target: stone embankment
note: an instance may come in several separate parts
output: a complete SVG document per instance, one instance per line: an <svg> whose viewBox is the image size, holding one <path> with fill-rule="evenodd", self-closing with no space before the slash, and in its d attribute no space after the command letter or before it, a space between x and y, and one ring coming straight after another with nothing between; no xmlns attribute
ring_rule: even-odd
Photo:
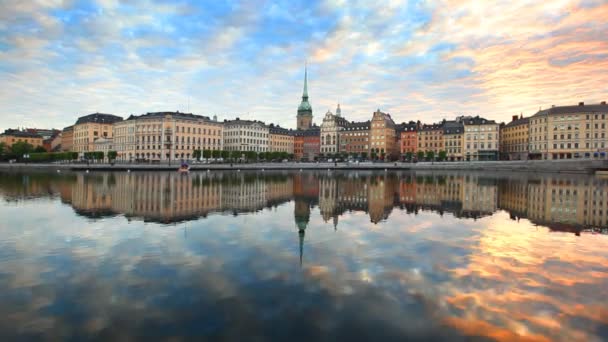
<svg viewBox="0 0 608 342"><path fill-rule="evenodd" d="M343 170L462 170L490 172L498 171L505 172L543 172L566 173L582 173L586 174L601 173L608 171L608 161L602 160L548 160L546 161L496 161L474 162L434 162L404 163L396 162L384 163L380 162L376 163L367 162L357 163L299 163L295 162L283 163L258 163L236 164L204 164L194 163L190 165L192 171L203 170L312 170L324 170L328 169ZM59 163L44 164L0 163L0 169L9 170L45 170L100 171L176 171L179 165L175 163L149 164L121 163L112 164L91 164L79 163L75 164Z"/></svg>

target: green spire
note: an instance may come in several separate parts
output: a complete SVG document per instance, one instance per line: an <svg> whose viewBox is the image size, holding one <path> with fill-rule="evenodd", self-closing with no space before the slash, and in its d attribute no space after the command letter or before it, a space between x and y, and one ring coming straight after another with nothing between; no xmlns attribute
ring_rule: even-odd
<svg viewBox="0 0 608 342"><path fill-rule="evenodd" d="M307 101L308 99L307 82L307 62L305 65L305 77L304 81L303 96L302 95L303 100Z"/></svg>

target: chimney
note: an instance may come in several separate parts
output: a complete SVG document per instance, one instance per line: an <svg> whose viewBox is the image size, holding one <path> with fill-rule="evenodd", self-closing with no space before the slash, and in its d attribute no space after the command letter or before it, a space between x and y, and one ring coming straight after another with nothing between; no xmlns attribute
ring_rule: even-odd
<svg viewBox="0 0 608 342"><path fill-rule="evenodd" d="M512 121L516 121L518 118L518 116L517 115L513 115L512 117Z"/></svg>
<svg viewBox="0 0 608 342"><path fill-rule="evenodd" d="M584 106L584 102L579 102L578 106L579 105L580 106Z"/></svg>

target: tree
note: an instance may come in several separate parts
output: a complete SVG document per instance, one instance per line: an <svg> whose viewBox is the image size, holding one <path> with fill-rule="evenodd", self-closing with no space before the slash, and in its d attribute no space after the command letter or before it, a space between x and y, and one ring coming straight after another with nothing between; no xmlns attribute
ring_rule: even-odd
<svg viewBox="0 0 608 342"><path fill-rule="evenodd" d="M446 151L442 151L444 150L440 151L439 151L438 155L438 159L441 161L445 160L447 156L447 155Z"/></svg>
<svg viewBox="0 0 608 342"><path fill-rule="evenodd" d="M424 160L425 153L422 151L418 151L417 154L417 158L420 162L420 160Z"/></svg>
<svg viewBox="0 0 608 342"><path fill-rule="evenodd" d="M111 162L115 160L116 160L117 156L117 152L115 151L108 151L107 156L110 162Z"/></svg>
<svg viewBox="0 0 608 342"><path fill-rule="evenodd" d="M42 146L37 146L34 150L33 152L36 153L45 153L47 152L45 148Z"/></svg>
<svg viewBox="0 0 608 342"><path fill-rule="evenodd" d="M22 141L19 141L12 144L11 149L12 154L16 155L21 157L24 154L33 152L34 149L32 145L26 142Z"/></svg>
<svg viewBox="0 0 608 342"><path fill-rule="evenodd" d="M245 156L248 161L253 160L255 160L257 157L257 153L254 151L247 151L246 153L245 151Z"/></svg>
<svg viewBox="0 0 608 342"><path fill-rule="evenodd" d="M203 158L208 159L212 157L212 151L207 149L202 151L202 156ZM220 152L219 149L218 152Z"/></svg>
<svg viewBox="0 0 608 342"><path fill-rule="evenodd" d="M431 150L430 151L426 151L426 156L427 160L433 161L435 156L435 152Z"/></svg>
<svg viewBox="0 0 608 342"><path fill-rule="evenodd" d="M364 159L368 158L367 157L367 152L362 152L361 154L361 158Z"/></svg>
<svg viewBox="0 0 608 342"><path fill-rule="evenodd" d="M413 153L411 152L406 152L405 156L405 160L410 161L411 161L413 157Z"/></svg>
<svg viewBox="0 0 608 342"><path fill-rule="evenodd" d="M214 150L210 152L212 157L217 159L218 158L222 158L227 159L229 156L229 151L218 150Z"/></svg>
<svg viewBox="0 0 608 342"><path fill-rule="evenodd" d="M241 151L231 151L230 154L230 158L233 158L231 159L236 160L240 158L241 156Z"/></svg>
<svg viewBox="0 0 608 342"><path fill-rule="evenodd" d="M4 154L5 150L7 146L6 143L2 142L0 142L0 154Z"/></svg>
<svg viewBox="0 0 608 342"><path fill-rule="evenodd" d="M195 149L194 151L193 149L192 157L197 160L201 160L200 159L202 155L202 151L199 149Z"/></svg>

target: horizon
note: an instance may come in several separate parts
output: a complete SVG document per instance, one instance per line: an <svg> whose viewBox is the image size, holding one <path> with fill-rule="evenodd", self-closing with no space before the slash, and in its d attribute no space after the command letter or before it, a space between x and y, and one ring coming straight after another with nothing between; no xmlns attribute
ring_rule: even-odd
<svg viewBox="0 0 608 342"><path fill-rule="evenodd" d="M377 109L390 114L396 123L420 120L428 124L462 115L479 116L499 122L510 122L513 115L531 116L541 108L599 103L608 99L608 67L608 2L597 0L567 0L548 3L511 2L504 4L478 3L473 1L361 3L338 1L276 3L272 2L220 3L137 1L127 4L120 1L102 0L94 2L66 1L23 3L15 0L0 4L0 76L1 130L18 127L60 129L73 124L78 117L98 112L124 117L162 111L176 111L226 119L256 120L295 129L297 107L301 101L305 62L308 66L308 88L315 124L320 124L325 113L340 104L343 117L350 121L367 121Z"/></svg>

